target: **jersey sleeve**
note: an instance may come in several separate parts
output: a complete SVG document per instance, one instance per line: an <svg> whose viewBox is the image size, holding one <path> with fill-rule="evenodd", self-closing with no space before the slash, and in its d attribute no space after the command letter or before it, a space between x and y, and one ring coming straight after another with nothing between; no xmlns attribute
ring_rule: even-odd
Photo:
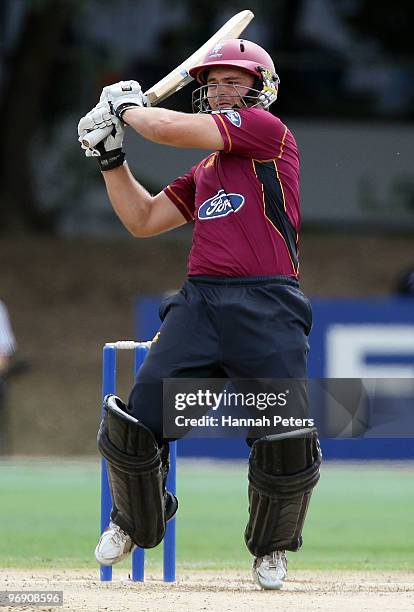
<svg viewBox="0 0 414 612"><path fill-rule="evenodd" d="M173 181L163 189L164 192L167 196L175 205L187 221L188 223L194 219L195 203L195 182L194 177L195 165L189 172L184 175L179 177Z"/></svg>
<svg viewBox="0 0 414 612"><path fill-rule="evenodd" d="M224 141L224 152L258 159L272 159L277 157L283 149L284 140L286 136L287 128L280 120L269 112L259 108L253 109L246 109L234 110L218 113L211 113Z"/></svg>

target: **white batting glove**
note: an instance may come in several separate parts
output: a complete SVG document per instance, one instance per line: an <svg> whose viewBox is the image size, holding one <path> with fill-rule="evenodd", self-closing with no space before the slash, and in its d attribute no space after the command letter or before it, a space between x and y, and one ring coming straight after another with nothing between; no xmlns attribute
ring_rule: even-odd
<svg viewBox="0 0 414 612"><path fill-rule="evenodd" d="M141 87L137 81L131 80L127 81L121 81L112 85L104 87L100 97L100 101L107 101L110 105L114 113L118 118L122 119L122 115L127 109L135 107L144 107L149 106L149 102L143 93Z"/></svg>
<svg viewBox="0 0 414 612"><path fill-rule="evenodd" d="M104 101L101 101L79 121L78 128L78 132L79 136L84 135L85 133L100 129L104 129L111 126L113 122L113 116L111 113L111 109L108 103Z"/></svg>
<svg viewBox="0 0 414 612"><path fill-rule="evenodd" d="M258 98L263 108L267 109L272 103L276 101L278 93L278 88L280 80L277 74L273 73L269 70L262 67L258 67L262 75L263 82L263 86Z"/></svg>
<svg viewBox="0 0 414 612"><path fill-rule="evenodd" d="M123 164L125 155L122 149L124 134L124 127L121 121L112 114L108 102L101 102L81 119L78 125L78 133L82 148L85 152L85 157L97 157L101 170L109 170ZM85 146L82 141L88 134L97 130L108 130L112 125L112 131L106 137L93 148Z"/></svg>

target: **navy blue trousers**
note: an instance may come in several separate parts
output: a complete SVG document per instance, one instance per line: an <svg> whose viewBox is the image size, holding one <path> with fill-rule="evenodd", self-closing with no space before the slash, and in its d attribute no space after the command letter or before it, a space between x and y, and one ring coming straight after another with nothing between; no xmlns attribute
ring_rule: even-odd
<svg viewBox="0 0 414 612"><path fill-rule="evenodd" d="M129 410L152 431L161 444L163 437L163 378L306 378L306 364L309 347L308 338L312 323L311 304L301 291L295 278L279 277L222 278L218 277L189 277L180 291L164 300L160 307L161 326L158 338L152 345L141 368L129 399Z"/></svg>

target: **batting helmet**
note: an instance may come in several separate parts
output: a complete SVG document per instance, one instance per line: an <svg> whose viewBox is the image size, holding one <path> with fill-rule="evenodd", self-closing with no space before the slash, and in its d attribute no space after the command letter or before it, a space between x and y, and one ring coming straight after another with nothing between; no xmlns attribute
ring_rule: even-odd
<svg viewBox="0 0 414 612"><path fill-rule="evenodd" d="M279 78L275 71L275 67L272 58L264 49L255 43L242 39L230 39L214 46L208 53L203 62L189 70L190 75L203 86L193 92L193 112L211 112L211 107L208 97L206 85L209 69L216 67L230 67L239 69L254 76L255 80L248 94L242 97L246 106L260 106L266 109L276 99L279 82Z"/></svg>
<svg viewBox="0 0 414 612"><path fill-rule="evenodd" d="M258 69L259 66L263 67L275 74L275 67L271 57L263 48L253 42L241 39L230 39L214 46L207 55L203 63L190 69L189 74L201 84L205 84L208 71L208 68L224 66L239 68L257 77L261 77L261 73Z"/></svg>

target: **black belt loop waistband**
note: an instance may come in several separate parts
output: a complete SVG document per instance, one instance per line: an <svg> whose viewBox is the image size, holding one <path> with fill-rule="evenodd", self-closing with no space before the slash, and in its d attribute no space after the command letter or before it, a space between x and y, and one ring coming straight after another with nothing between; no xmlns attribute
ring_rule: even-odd
<svg viewBox="0 0 414 612"><path fill-rule="evenodd" d="M299 284L298 280L293 277L280 275L276 276L261 276L239 277L202 276L193 275L195 276L188 276L188 281L193 282L196 284L204 284L226 286L257 285L262 285L275 284L286 285L298 288Z"/></svg>

